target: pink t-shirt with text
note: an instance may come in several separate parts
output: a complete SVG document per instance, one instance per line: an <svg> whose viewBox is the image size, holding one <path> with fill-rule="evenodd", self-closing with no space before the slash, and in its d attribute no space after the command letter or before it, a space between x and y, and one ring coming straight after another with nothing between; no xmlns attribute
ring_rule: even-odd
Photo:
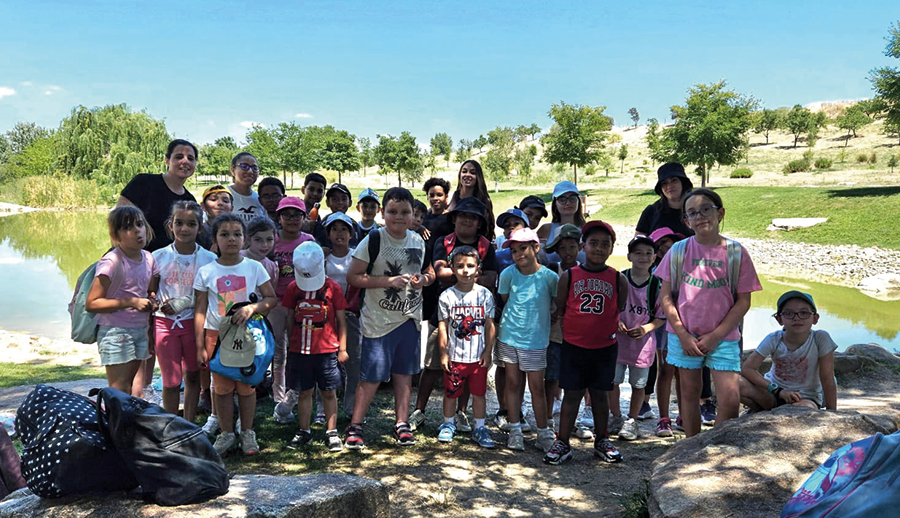
<svg viewBox="0 0 900 518"><path fill-rule="evenodd" d="M136 261L128 258L117 246L99 261L95 271L95 276L106 275L111 281L110 289L105 298L116 299L136 297L141 298L147 298L150 281L153 276L159 274L159 268L151 253L145 250L141 251L141 260ZM145 327L149 325L150 313L137 311L133 307L111 313L99 313L98 324L102 326L133 328ZM116 272L117 268L123 269Z"/></svg>
<svg viewBox="0 0 900 518"><path fill-rule="evenodd" d="M623 333L617 333L618 351L617 363L643 368L651 366L655 357L656 343L654 332L650 332L638 339L634 339ZM648 308L648 294L649 280L639 287L635 286L629 279L626 286L628 286L625 310L619 313L619 319L629 330L650 322L650 312ZM657 297L653 315L657 318L664 318L659 303L659 297Z"/></svg>
<svg viewBox="0 0 900 518"><path fill-rule="evenodd" d="M693 335L700 336L712 332L724 318L734 304L731 290L728 285L727 252L725 245L709 247L697 243L693 236L687 242L683 266L682 284L679 288L679 297L677 303L678 314L685 328ZM741 262L738 280L737 293L748 293L763 290L747 249L741 246ZM653 273L665 281L670 281L670 263L671 253L667 254ZM740 333L736 325L723 339L730 341L740 339ZM674 333L672 326L668 323L666 331Z"/></svg>
<svg viewBox="0 0 900 518"><path fill-rule="evenodd" d="M314 239L311 234L300 232L300 236L295 240L289 241L281 239L277 234L274 249L274 255L275 261L278 267L278 278L275 287L276 297L281 300L286 292L290 282L294 280L293 261L293 252L300 244Z"/></svg>

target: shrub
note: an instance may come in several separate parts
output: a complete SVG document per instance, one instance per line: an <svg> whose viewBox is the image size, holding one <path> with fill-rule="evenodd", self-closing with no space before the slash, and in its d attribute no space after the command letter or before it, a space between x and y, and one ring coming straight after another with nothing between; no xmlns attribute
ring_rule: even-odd
<svg viewBox="0 0 900 518"><path fill-rule="evenodd" d="M35 176L21 180L18 186L17 202L23 205L34 207L88 208L115 204L116 194L122 186L99 185L95 182L67 177L47 176Z"/></svg>
<svg viewBox="0 0 900 518"><path fill-rule="evenodd" d="M803 153L803 160L807 162L812 163L814 159L814 153L812 150L808 150Z"/></svg>
<svg viewBox="0 0 900 518"><path fill-rule="evenodd" d="M735 169L731 174L729 178L737 179L744 178L751 178L753 173L749 168L744 167Z"/></svg>
<svg viewBox="0 0 900 518"><path fill-rule="evenodd" d="M867 160L869 164L875 164L877 161L877 157L875 152L873 152L868 156Z"/></svg>
<svg viewBox="0 0 900 518"><path fill-rule="evenodd" d="M865 154L859 154L857 157L857 162L860 163L864 163L868 161L868 156Z"/></svg>
<svg viewBox="0 0 900 518"><path fill-rule="evenodd" d="M816 159L814 164L817 169L829 169L833 164L833 162L830 158L821 157Z"/></svg>
<svg viewBox="0 0 900 518"><path fill-rule="evenodd" d="M797 160L792 160L784 167L783 171L786 173L794 173L808 171L810 168L810 162L803 159Z"/></svg>

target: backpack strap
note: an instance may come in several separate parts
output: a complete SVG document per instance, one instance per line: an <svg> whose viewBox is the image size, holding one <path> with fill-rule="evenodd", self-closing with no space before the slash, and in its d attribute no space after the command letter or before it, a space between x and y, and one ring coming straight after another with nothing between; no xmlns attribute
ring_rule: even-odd
<svg viewBox="0 0 900 518"><path fill-rule="evenodd" d="M683 263L688 239L684 239L673 244L667 254L669 257L671 291L672 295L673 303L677 303L678 295L681 284L683 280Z"/></svg>
<svg viewBox="0 0 900 518"><path fill-rule="evenodd" d="M482 261L485 260L489 249L491 245L490 240L489 242L485 236L479 236L477 246L477 250L480 257Z"/></svg>
<svg viewBox="0 0 900 518"><path fill-rule="evenodd" d="M656 276L651 274L651 275L647 292L648 298L648 309L651 322L656 318L655 309L661 287L661 279Z"/></svg>
<svg viewBox="0 0 900 518"><path fill-rule="evenodd" d="M366 276L371 275L376 260L380 252L381 230L380 228L373 228L368 235L368 247L367 245L369 259L366 270ZM359 307L361 311L365 298L365 288L359 289L360 299Z"/></svg>

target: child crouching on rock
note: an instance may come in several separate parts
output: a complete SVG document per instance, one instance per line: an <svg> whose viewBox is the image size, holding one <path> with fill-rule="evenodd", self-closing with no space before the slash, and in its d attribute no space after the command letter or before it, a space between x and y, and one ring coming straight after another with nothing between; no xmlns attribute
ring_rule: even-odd
<svg viewBox="0 0 900 518"><path fill-rule="evenodd" d="M790 404L821 409L835 410L837 397L834 373L834 351L838 348L826 331L810 329L819 319L812 295L793 290L785 293L778 300L775 318L784 329L769 334L743 363L740 380L741 402L749 407L751 411L770 410L781 405ZM757 371L766 357L772 357L772 368L763 376Z"/></svg>

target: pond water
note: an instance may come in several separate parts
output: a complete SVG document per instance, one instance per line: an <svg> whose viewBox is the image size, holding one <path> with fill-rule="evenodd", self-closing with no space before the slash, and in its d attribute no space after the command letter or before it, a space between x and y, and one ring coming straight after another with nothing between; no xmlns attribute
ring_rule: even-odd
<svg viewBox="0 0 900 518"><path fill-rule="evenodd" d="M68 338L69 318L67 306L79 274L110 248L104 213L92 212L34 212L0 218L0 328L12 331L22 331L52 338ZM772 315L779 295L792 288L812 293L821 315L817 328L828 330L841 350L855 343L877 343L891 350L900 350L900 301L881 301L873 299L854 289L775 276L763 276L762 281L764 291L753 295L753 306L745 318L745 350L756 346L763 337L779 327ZM614 256L610 261L613 266L621 269L629 265L624 257Z"/></svg>

